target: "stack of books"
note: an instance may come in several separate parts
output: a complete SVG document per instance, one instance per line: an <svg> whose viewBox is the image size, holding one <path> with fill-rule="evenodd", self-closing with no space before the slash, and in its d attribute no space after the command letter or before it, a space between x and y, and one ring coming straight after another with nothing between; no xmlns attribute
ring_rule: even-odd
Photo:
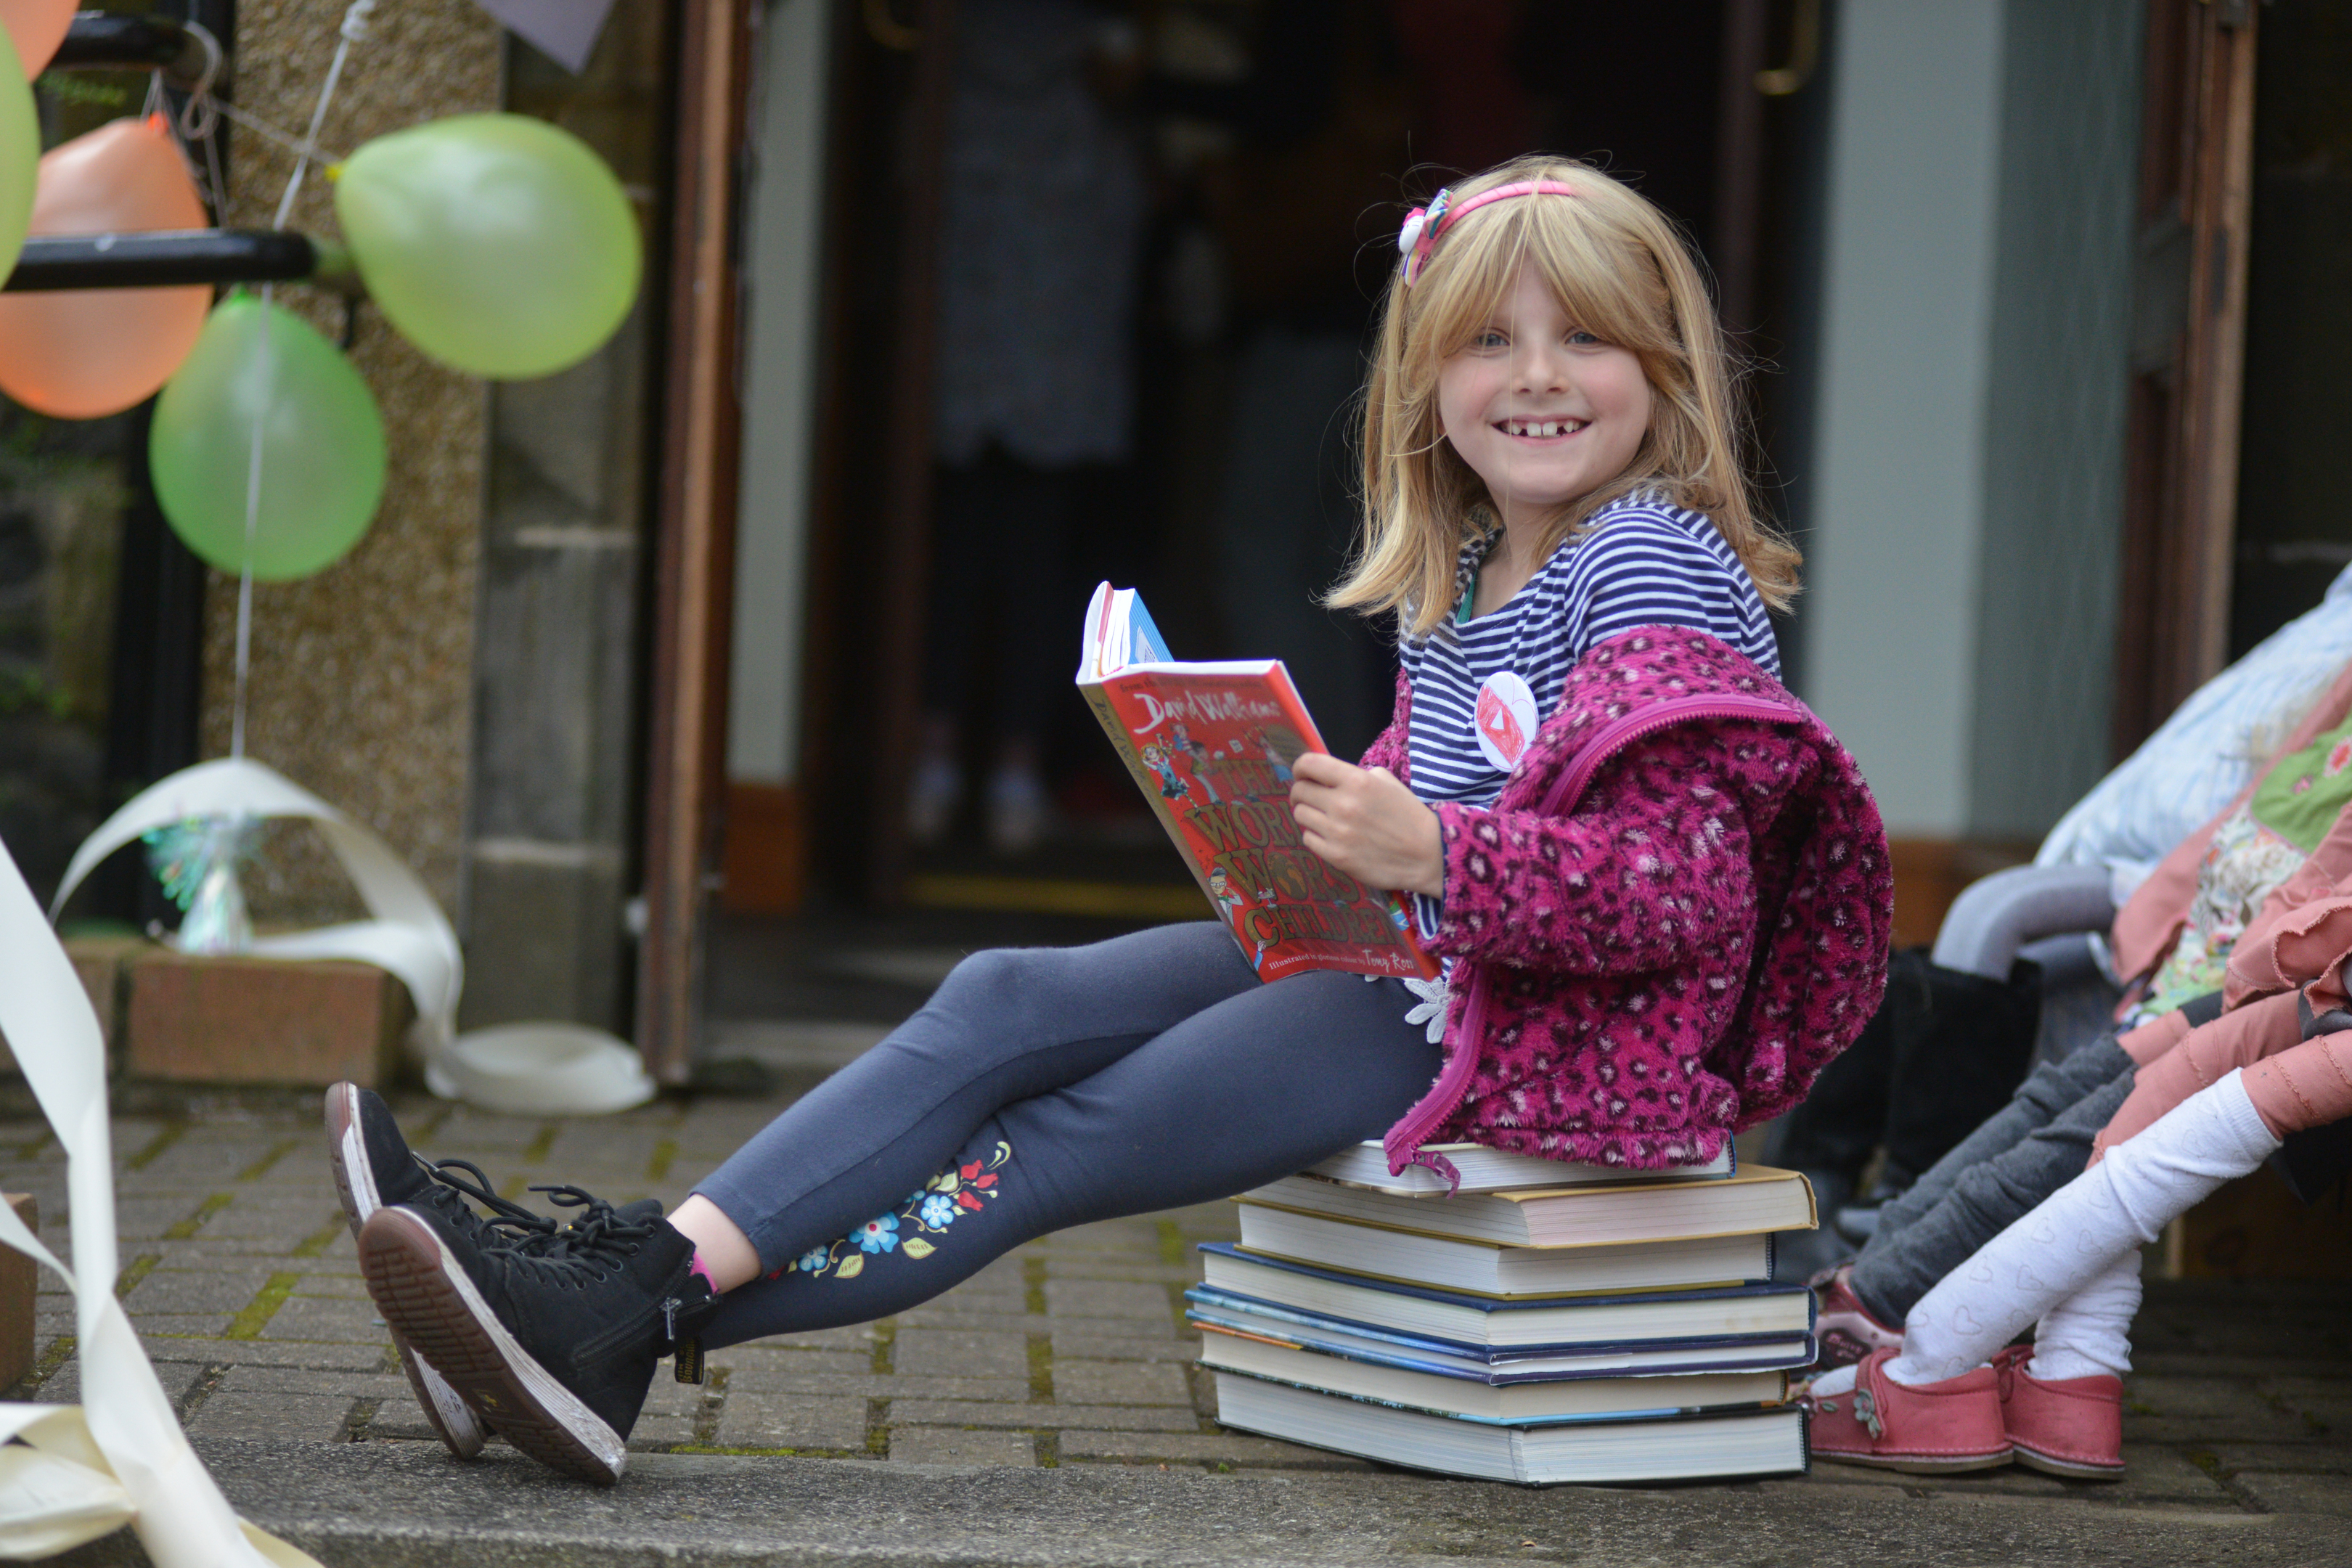
<svg viewBox="0 0 2352 1568"><path fill-rule="evenodd" d="M1813 1296L1801 1284L1773 1284L1771 1233L1816 1224L1811 1187L1793 1171L1736 1168L1733 1155L1671 1173L1580 1165L1459 1144L1443 1149L1462 1174L1458 1193L1420 1167L1391 1177L1378 1142L1366 1144L1239 1197L1241 1244L1205 1244L1205 1282L1187 1293L1225 1426L1437 1473L1535 1483L1611 1483L1803 1472L1809 1461L1801 1411L1788 1401L1789 1373L1813 1360Z"/></svg>

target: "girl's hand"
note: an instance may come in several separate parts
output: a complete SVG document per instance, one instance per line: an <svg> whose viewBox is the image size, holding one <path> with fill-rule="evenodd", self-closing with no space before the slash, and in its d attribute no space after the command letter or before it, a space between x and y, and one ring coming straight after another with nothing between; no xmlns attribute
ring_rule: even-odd
<svg viewBox="0 0 2352 1568"><path fill-rule="evenodd" d="M1290 797L1307 847L1339 869L1378 889L1443 895L1444 866L1438 816L1385 768L1364 769L1326 753L1305 753L1295 761Z"/></svg>

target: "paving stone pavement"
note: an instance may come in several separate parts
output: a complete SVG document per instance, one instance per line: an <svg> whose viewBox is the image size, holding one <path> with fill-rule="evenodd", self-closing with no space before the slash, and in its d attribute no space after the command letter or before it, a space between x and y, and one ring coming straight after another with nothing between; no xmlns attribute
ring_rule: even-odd
<svg viewBox="0 0 2352 1568"><path fill-rule="evenodd" d="M1215 1204L1074 1229L1039 1240L919 1309L868 1326L782 1338L714 1352L702 1386L659 1378L629 1447L642 1452L828 1459L862 1465L1048 1468L1119 1466L1148 1472L1399 1478L1381 1466L1222 1430L1181 1317L1181 1289L1199 1277L1194 1242L1234 1237L1230 1206ZM314 1103L291 1098L192 1102L176 1114L116 1120L121 1273L116 1288L198 1446L244 1443L431 1444L361 1279L329 1174ZM2137 1334L2141 1365L2127 1392L2128 1479L2112 1486L2064 1482L2020 1469L1948 1479L1908 1477L1822 1463L1811 1477L1719 1488L1745 1498L2005 1501L2035 1509L2337 1520L2352 1560L2352 1294L2345 1285L2153 1283ZM606 1120L539 1121L493 1116L415 1097L396 1102L405 1130L424 1154L474 1161L510 1196L537 1182L572 1182L618 1202L650 1195L672 1205L782 1102L724 1099L667 1100ZM68 1228L62 1154L42 1123L0 1121L0 1187L38 1195L46 1240L63 1255ZM45 1278L36 1373L10 1396L56 1402L78 1398L69 1298Z"/></svg>

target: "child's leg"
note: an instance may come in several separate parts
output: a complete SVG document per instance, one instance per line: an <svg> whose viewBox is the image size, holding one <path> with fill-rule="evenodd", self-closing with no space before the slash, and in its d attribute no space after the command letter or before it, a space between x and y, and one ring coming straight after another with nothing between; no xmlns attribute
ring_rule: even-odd
<svg viewBox="0 0 2352 1568"><path fill-rule="evenodd" d="M2020 1085L2009 1103L1972 1131L1887 1206L1864 1258L1884 1244L1880 1239L1914 1223L1944 1201L1968 1172L2005 1152L2121 1075L2130 1072L2134 1064L2118 1047L2113 1035L2105 1035L2060 1060L2044 1062L2033 1069Z"/></svg>
<svg viewBox="0 0 2352 1568"><path fill-rule="evenodd" d="M2108 1268L2044 1313L2036 1329L2035 1355L2027 1369L2030 1375L2045 1383L2104 1374L2123 1377L2130 1369L2128 1332L2142 1300L2141 1254L2136 1247L2127 1248Z"/></svg>
<svg viewBox="0 0 2352 1568"><path fill-rule="evenodd" d="M1178 1023L1235 994L1262 987L1223 925L1204 921L1153 929L1085 947L994 950L974 954L957 966L926 1005L882 1042L829 1078L749 1141L697 1187L740 1229L772 1270L817 1241L839 1236L940 1172L1002 1106L1080 1081Z"/></svg>
<svg viewBox="0 0 2352 1568"><path fill-rule="evenodd" d="M1395 983L1320 972L1250 988L1200 1011L1081 1080L1008 1104L946 1153L878 1150L866 1166L890 1173L851 1223L814 1203L775 1212L767 1230L783 1248L768 1262L782 1271L730 1293L701 1333L708 1346L871 1320L928 1300L1033 1237L1075 1224L1216 1199L1297 1170L1356 1141L1379 1137L1423 1094L1440 1066L1440 1051L1402 1017L1412 999Z"/></svg>
<svg viewBox="0 0 2352 1568"><path fill-rule="evenodd" d="M2028 1371L2043 1381L2131 1372L2131 1321L2140 1310L2140 1252L2129 1247L2112 1268L2048 1310L2034 1333L2034 1362ZM2352 1047L2342 1035L2323 1035L2270 1057L2241 1074L2231 1074L2272 1140L2352 1114ZM2137 1135L2112 1147L2109 1158L2087 1176L2139 1143ZM2200 1093L2218 1093L2228 1079Z"/></svg>
<svg viewBox="0 0 2352 1568"><path fill-rule="evenodd" d="M2012 1225L1920 1299L1906 1318L1904 1353L1888 1364L1888 1376L1906 1384L1935 1382L1958 1375L1985 1361L2018 1331L2107 1272L2126 1252L2156 1237L2168 1221L2229 1181L2250 1173L2280 1144L2247 1096L2240 1073L2192 1097Z"/></svg>
<svg viewBox="0 0 2352 1568"><path fill-rule="evenodd" d="M2008 1106L1955 1148L1903 1197L1891 1204L1854 1266L1849 1285L1864 1307L1883 1324L1899 1324L1919 1298L1979 1247L2084 1169L2093 1139L2130 1091L2134 1065L2108 1037L2030 1075Z"/></svg>
<svg viewBox="0 0 2352 1568"><path fill-rule="evenodd" d="M2197 1091L2211 1085L2234 1068L2252 1068L2266 1058L2293 1047L2302 1040L2298 993L2288 991L2254 1000L2195 1030L2168 1052L2137 1068L2132 1092L2095 1142L2096 1149L2105 1150L2127 1140Z"/></svg>
<svg viewBox="0 0 2352 1568"><path fill-rule="evenodd" d="M1918 1266L1897 1268L1879 1257L1907 1227L1938 1209L1979 1170L2074 1110L2082 1102L2122 1079L2128 1093L2136 1065L2151 1062L2199 1026L2219 1016L2222 997L2218 991L2193 998L2172 1014L2123 1035L2105 1035L2057 1061L2044 1062L2027 1076L2009 1102L1923 1174L1905 1194L1887 1205L1855 1268L1864 1303L1894 1322L1952 1264L2077 1172L2078 1165L2063 1165L2045 1185L2021 1182L2012 1170L2002 1182L2011 1201L2023 1194L2023 1204L2002 1214L2002 1201L1990 1201L1980 1184L1960 1201L1978 1210L1976 1225L1997 1213L2000 1216L1921 1277ZM2063 1142L2074 1142L2073 1131L2061 1130ZM1947 1236L1937 1247L1949 1247L1955 1238Z"/></svg>

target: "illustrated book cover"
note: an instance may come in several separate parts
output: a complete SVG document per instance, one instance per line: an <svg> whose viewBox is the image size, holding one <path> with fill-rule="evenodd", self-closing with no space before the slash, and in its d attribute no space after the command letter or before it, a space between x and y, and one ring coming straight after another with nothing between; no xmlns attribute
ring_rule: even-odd
<svg viewBox="0 0 2352 1568"><path fill-rule="evenodd" d="M1088 605L1077 685L1214 910L1263 981L1318 968L1383 976L1434 978L1439 969L1415 942L1405 900L1339 871L1306 847L1289 799L1294 763L1300 753L1328 750L1279 660L1191 662L1174 661L1138 595L1104 583Z"/></svg>

